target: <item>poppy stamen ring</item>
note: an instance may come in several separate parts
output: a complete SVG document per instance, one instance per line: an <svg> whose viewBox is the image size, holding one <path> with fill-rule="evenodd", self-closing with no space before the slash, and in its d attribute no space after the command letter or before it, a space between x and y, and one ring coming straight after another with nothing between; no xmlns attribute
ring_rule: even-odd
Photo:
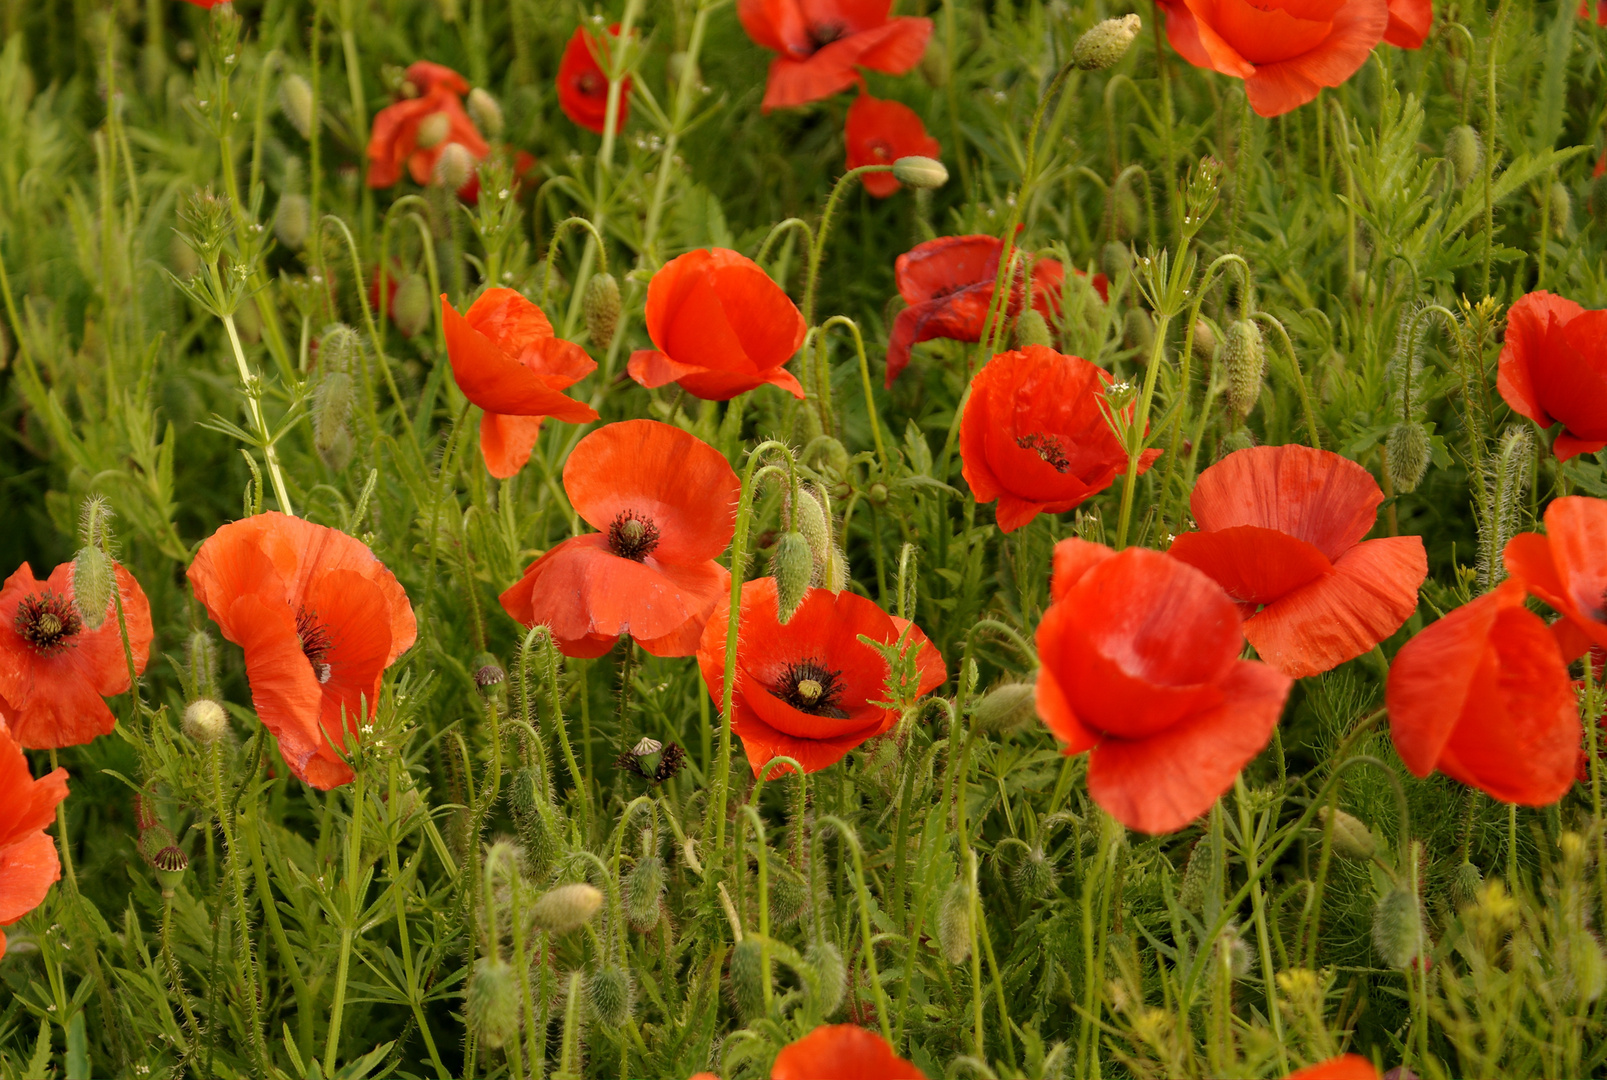
<svg viewBox="0 0 1607 1080"><path fill-rule="evenodd" d="M660 530L652 520L629 509L620 513L608 527L608 544L612 554L641 563L659 544L661 537Z"/></svg>
<svg viewBox="0 0 1607 1080"><path fill-rule="evenodd" d="M320 620L317 613L303 608L298 611L296 619L296 632L301 649L308 660L319 683L327 683L333 671L326 658L334 647L333 637L329 629Z"/></svg>
<svg viewBox="0 0 1607 1080"><path fill-rule="evenodd" d="M840 707L840 700L844 690L841 671L829 670L821 660L809 659L794 663L787 667L773 692L786 703L799 711L814 715L839 719L846 718L849 714Z"/></svg>
<svg viewBox="0 0 1607 1080"><path fill-rule="evenodd" d="M29 595L19 604L14 623L15 631L41 655L51 656L71 646L74 638L82 628L82 619L71 600L65 596L51 592Z"/></svg>

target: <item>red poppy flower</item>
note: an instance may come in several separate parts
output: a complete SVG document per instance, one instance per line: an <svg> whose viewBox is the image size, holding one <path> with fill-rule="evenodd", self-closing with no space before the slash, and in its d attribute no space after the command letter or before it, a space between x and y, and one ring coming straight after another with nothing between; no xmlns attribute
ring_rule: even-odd
<svg viewBox="0 0 1607 1080"><path fill-rule="evenodd" d="M1249 103L1258 115L1278 116L1313 100L1321 88L1341 85L1356 72L1383 37L1391 19L1387 0L1272 0L1260 5L1241 0L1162 0L1168 41L1190 64L1244 80Z"/></svg>
<svg viewBox="0 0 1607 1080"><path fill-rule="evenodd" d="M803 317L782 289L754 262L733 250L718 248L693 250L665 264L650 280L645 308L646 329L657 350L635 350L627 364L630 376L649 389L675 382L689 394L707 400L726 400L767 383L781 387L800 399L806 395L795 377L783 367L796 353L807 332Z"/></svg>
<svg viewBox="0 0 1607 1080"><path fill-rule="evenodd" d="M578 26L570 39L561 60L556 80L558 101L561 109L573 122L598 134L603 134L606 130L609 78L599 60L606 60L610 43L588 32L584 26ZM627 77L622 83L615 126L616 132L624 129L628 115L628 99L632 85ZM618 39L621 24L616 23L609 27L609 36L615 43Z"/></svg>
<svg viewBox="0 0 1607 1080"><path fill-rule="evenodd" d="M736 685L733 695L732 730L740 737L755 775L775 756L793 757L810 773L829 767L865 741L888 731L898 722L898 711L874 703L886 700L887 663L879 652L859 640L861 635L883 643L896 642L907 626L911 630L908 646L915 647L920 693L927 693L947 677L941 656L918 627L886 614L876 603L854 593L811 588L787 624L778 622L775 579L761 578L743 585L739 630ZM713 701L723 702L727 624L715 618L706 626L696 655Z"/></svg>
<svg viewBox="0 0 1607 1080"><path fill-rule="evenodd" d="M1504 344L1499 359L1498 389L1510 408L1544 428L1560 422L1563 429L1555 438L1552 449L1559 460L1607 448L1607 310L1587 310L1570 300L1543 291L1526 294L1509 308Z"/></svg>
<svg viewBox="0 0 1607 1080"><path fill-rule="evenodd" d="M713 560L725 550L734 532L740 481L723 454L680 428L650 420L629 420L603 426L581 439L566 461L562 483L576 514L599 531L566 539L542 555L500 599L505 610L525 626L547 625L565 656L594 658L607 652L621 634L628 634L650 654L666 657L688 656L696 652L703 627L729 590L729 573Z"/></svg>
<svg viewBox="0 0 1607 1080"><path fill-rule="evenodd" d="M1379 1080L1379 1073L1369 1060L1357 1054L1344 1054L1296 1071L1290 1074L1287 1080Z"/></svg>
<svg viewBox="0 0 1607 1080"><path fill-rule="evenodd" d="M598 419L596 410L561 393L597 367L580 346L556 337L549 321L539 307L514 290L495 287L484 292L462 316L441 296L443 327L454 378L467 399L484 410L480 428L482 454L490 474L502 478L513 476L527 463L544 416L571 423L583 423Z"/></svg>
<svg viewBox="0 0 1607 1080"><path fill-rule="evenodd" d="M451 69L422 60L407 68L407 79L420 95L387 105L375 115L367 151L369 163L367 183L370 188L390 187L400 180L404 163L415 182L422 185L429 183L437 160L446 146L453 143L463 146L477 160L484 160L490 149L463 107L460 96L469 90L469 83Z"/></svg>
<svg viewBox="0 0 1607 1080"><path fill-rule="evenodd" d="M1552 627L1567 660L1571 662L1593 645L1607 649L1607 500L1569 495L1553 500L1544 513L1547 534L1526 533L1513 537L1503 552L1507 572L1528 592L1565 617Z"/></svg>
<svg viewBox="0 0 1607 1080"><path fill-rule="evenodd" d="M1244 633L1261 658L1291 677L1306 677L1326 671L1367 652L1397 630L1416 609L1418 589L1427 575L1426 554L1420 537L1395 537L1361 541L1373 526L1383 495L1370 473L1359 465L1329 451L1290 445L1239 450L1201 473L1189 503L1200 530L1177 538L1169 554L1207 573L1241 605Z"/></svg>
<svg viewBox="0 0 1607 1080"><path fill-rule="evenodd" d="M1201 815L1231 786L1237 773L1267 745L1293 681L1267 664L1238 659L1244 639L1234 602L1207 576L1166 554L1133 547L1117 553L1103 546L1071 537L1055 546L1051 605L1039 625L1036 638L1040 662L1036 693L1037 712L1071 755L1089 750L1088 788L1095 801L1127 827L1150 833L1176 831Z"/></svg>
<svg viewBox="0 0 1607 1080"><path fill-rule="evenodd" d="M261 721L278 740L281 755L295 776L324 791L347 782L354 775L339 751L377 707L383 673L416 639L415 617L402 586L366 545L345 533L276 512L266 512L223 526L203 543L187 573L192 589L227 639L243 647L253 703Z"/></svg>
<svg viewBox="0 0 1607 1080"><path fill-rule="evenodd" d="M771 1068L771 1080L926 1080L925 1075L911 1063L898 1057L889 1043L879 1034L851 1024L818 1026L807 1035L782 1049Z"/></svg>
<svg viewBox="0 0 1607 1080"><path fill-rule="evenodd" d="M995 355L975 377L960 426L960 445L964 476L978 503L998 500L997 521L1002 532L1011 532L1029 523L1040 513L1062 513L1109 486L1127 468L1127 455L1107 422L1100 406L1110 375L1088 361L1036 345ZM1139 471L1145 471L1162 451L1155 449L1142 452Z"/></svg>
<svg viewBox="0 0 1607 1080"><path fill-rule="evenodd" d="M941 152L940 143L928 135L918 114L900 102L876 99L862 92L850 107L846 119L847 166L850 170L868 165L889 165L902 157L919 156L937 159ZM886 198L902 187L892 173L867 173L860 178L864 189L875 197Z"/></svg>
<svg viewBox="0 0 1607 1080"><path fill-rule="evenodd" d="M1597 24L1601 26L1607 26L1607 0L1598 0L1596 19ZM1590 18L1589 0L1581 0L1576 13L1579 18ZM1602 165L1598 165L1597 175L1601 175L1602 171L1607 171ZM1604 155L1604 160L1607 160L1607 155Z"/></svg>
<svg viewBox="0 0 1607 1080"><path fill-rule="evenodd" d="M130 689L129 671L113 598L109 598L99 627L91 630L85 623L73 589L73 563L59 564L44 582L37 580L26 562L0 586L0 712L16 741L25 748L46 749L83 744L112 731L116 720L103 699ZM144 672L153 635L149 604L137 581L121 565L113 563L136 673Z"/></svg>
<svg viewBox="0 0 1607 1080"><path fill-rule="evenodd" d="M1525 607L1522 583L1512 581L1446 615L1413 637L1396 655L1385 689L1393 740L1402 762L1420 778L1437 769L1500 800L1532 806L1549 805L1562 797L1574 782L1582 730L1563 655L1545 622Z"/></svg>
<svg viewBox="0 0 1607 1080"><path fill-rule="evenodd" d="M920 61L932 29L930 19L910 17L888 18L892 0L738 0L738 16L749 37L760 47L780 53L771 63L762 111L808 104L847 89L860 79L858 67L896 75L904 74Z"/></svg>
<svg viewBox="0 0 1607 1080"><path fill-rule="evenodd" d="M1432 0L1388 0L1389 21L1382 40L1387 43L1403 49L1417 49L1422 46L1432 28L1433 16Z"/></svg>
<svg viewBox="0 0 1607 1080"><path fill-rule="evenodd" d="M11 925L38 906L60 874L55 840L43 830L54 821L55 808L68 794L66 770L60 768L34 781L22 750L4 724L0 722L0 927ZM0 958L6 951L6 935L0 928Z"/></svg>

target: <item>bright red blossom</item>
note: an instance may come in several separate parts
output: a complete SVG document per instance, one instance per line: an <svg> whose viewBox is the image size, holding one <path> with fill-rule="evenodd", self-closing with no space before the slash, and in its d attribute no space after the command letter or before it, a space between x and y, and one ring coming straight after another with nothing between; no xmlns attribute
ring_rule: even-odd
<svg viewBox="0 0 1607 1080"><path fill-rule="evenodd" d="M731 723L756 774L775 756L792 757L809 773L829 767L862 743L891 729L898 721L898 711L874 703L886 700L887 664L881 653L859 640L861 635L886 644L896 642L908 627L907 648L917 649L918 692L924 694L942 683L946 674L941 656L918 627L888 615L873 602L854 593L811 588L787 624L779 623L775 579L762 578L743 585ZM697 653L704 680L715 703L723 702L727 624L718 618L707 624Z"/></svg>
<svg viewBox="0 0 1607 1080"><path fill-rule="evenodd" d="M1433 15L1432 0L1388 0L1389 21L1383 39L1387 43L1403 49L1417 49L1421 47L1432 29Z"/></svg>
<svg viewBox="0 0 1607 1080"><path fill-rule="evenodd" d="M1189 504L1201 531L1178 537L1169 553L1214 578L1241 606L1244 634L1263 659L1290 676L1307 678L1367 652L1397 630L1416 609L1418 589L1427 575L1426 554L1420 537L1361 539L1372 529L1383 494L1367 469L1330 451L1292 445L1246 449L1231 454L1200 475Z"/></svg>
<svg viewBox="0 0 1607 1080"><path fill-rule="evenodd" d="M1571 662L1592 646L1607 650L1607 500L1568 495L1551 501L1544 516L1547 533L1521 533L1509 542L1503 555L1507 571L1527 592L1546 603L1564 617L1552 628L1563 650L1564 659Z"/></svg>
<svg viewBox="0 0 1607 1080"><path fill-rule="evenodd" d="M68 794L66 770L60 768L34 781L22 750L4 724L0 722L0 927L11 925L38 906L60 874L55 840L43 830L54 821L56 807ZM4 956L6 945L4 930L0 930L0 957Z"/></svg>
<svg viewBox="0 0 1607 1080"><path fill-rule="evenodd" d="M383 673L416 639L416 620L402 586L366 545L343 532L276 512L266 512L223 526L203 543L187 573L193 590L227 639L243 647L253 703L260 720L277 739L282 758L297 777L324 791L347 782L354 775L339 753L377 707Z"/></svg>
<svg viewBox="0 0 1607 1080"><path fill-rule="evenodd" d="M738 16L749 37L760 46L780 54L771 62L762 109L788 108L823 99L852 86L860 77L857 67L898 75L907 72L922 58L932 27L930 19L910 17L888 18L892 0L738 0Z"/></svg>
<svg viewBox="0 0 1607 1080"><path fill-rule="evenodd" d="M853 169L869 165L889 165L902 157L921 156L937 159L941 153L939 142L928 135L918 114L899 102L874 98L862 92L850 107L846 118L847 168ZM902 186L891 172L865 174L860 179L865 190L875 197L884 198L893 194Z"/></svg>
<svg viewBox="0 0 1607 1080"><path fill-rule="evenodd" d="M1585 310L1575 302L1544 291L1528 293L1509 308L1504 344L1499 359L1498 390L1512 409L1545 429L1559 422L1563 429L1554 440L1553 451L1559 460L1607 448L1607 310Z"/></svg>
<svg viewBox="0 0 1607 1080"><path fill-rule="evenodd" d="M562 483L576 514L599 532L569 538L543 554L500 599L505 610L525 626L548 625L562 653L572 657L600 657L624 634L628 634L650 654L668 657L693 655L706 622L729 589L729 573L713 560L725 550L733 536L740 481L722 454L678 427L649 420L631 420L605 425L579 441L565 464Z"/></svg>
<svg viewBox="0 0 1607 1080"><path fill-rule="evenodd" d="M1027 524L1040 513L1062 513L1109 486L1127 468L1127 455L1106 420L1100 403L1111 376L1083 358L1062 355L1044 346L996 354L974 379L961 423L960 440L964 476L978 503L998 500L997 519L1000 530L1008 533ZM1140 472L1145 471L1162 451L1149 449L1140 456Z"/></svg>
<svg viewBox="0 0 1607 1080"><path fill-rule="evenodd" d="M1379 1073L1369 1060L1356 1054L1344 1054L1296 1071L1288 1076L1287 1080L1379 1080Z"/></svg>
<svg viewBox="0 0 1607 1080"><path fill-rule="evenodd" d="M36 579L26 562L0 586L0 716L19 745L37 750L79 745L111 732L116 720L103 699L129 690L129 671L113 597L109 599L99 627L91 630L84 622L73 588L73 563L59 564L44 582ZM149 604L137 581L121 565L113 563L136 673L144 672L153 635Z"/></svg>
<svg viewBox="0 0 1607 1080"><path fill-rule="evenodd" d="M802 1038L782 1049L771 1068L771 1080L926 1080L925 1075L911 1063L898 1057L889 1043L878 1033L850 1024L821 1025Z"/></svg>
<svg viewBox="0 0 1607 1080"><path fill-rule="evenodd" d="M430 181L436 162L447 145L455 143L464 147L477 160L484 160L490 149L462 105L461 96L470 90L468 82L454 70L426 61L417 61L407 69L407 79L419 96L398 101L380 110L374 117L367 153L369 163L367 183L370 188L390 187L400 181L404 164L415 183L423 185ZM427 146L420 146L421 127L430 135L441 134L439 140ZM432 130L444 123L443 131Z"/></svg>
<svg viewBox="0 0 1607 1080"><path fill-rule="evenodd" d="M674 382L691 395L707 400L727 400L768 382L803 399L805 393L795 377L783 367L797 351L807 331L802 315L780 287L755 262L730 249L693 250L665 264L650 280L644 314L647 331L657 350L635 350L628 363L629 376L650 389Z"/></svg>
<svg viewBox="0 0 1607 1080"><path fill-rule="evenodd" d="M1119 552L1071 537L1055 546L1051 605L1039 624L1036 640L1040 662L1036 694L1037 711L1070 755L1089 750L1088 788L1095 801L1125 826L1150 833L1175 831L1202 815L1269 740L1291 686L1291 679L1266 664L1238 659L1244 640L1234 603L1204 574L1165 554L1135 547Z"/></svg>
<svg viewBox="0 0 1607 1080"><path fill-rule="evenodd" d="M607 59L607 49L618 40L620 25L616 23L609 27L607 40L597 37L581 26L577 27L563 54L556 79L558 101L561 109L576 124L600 134L606 131L609 79L600 61ZM615 125L616 132L624 129L628 114L628 99L632 85L628 78L622 82Z"/></svg>

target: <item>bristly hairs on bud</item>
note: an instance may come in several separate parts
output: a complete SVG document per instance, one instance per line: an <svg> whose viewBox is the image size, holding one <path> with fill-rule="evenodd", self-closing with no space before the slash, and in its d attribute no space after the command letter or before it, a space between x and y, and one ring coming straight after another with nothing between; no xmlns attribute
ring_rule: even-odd
<svg viewBox="0 0 1607 1080"><path fill-rule="evenodd" d="M1073 50L1072 62L1077 68L1087 71L1109 69L1121 60L1141 30L1142 22L1138 15L1131 13L1120 17L1104 19L1085 32L1077 41Z"/></svg>
<svg viewBox="0 0 1607 1080"><path fill-rule="evenodd" d="M728 989L732 1003L744 1020L750 1020L764 1015L764 969L761 944L755 937L745 937L733 946L730 956L728 971Z"/></svg>
<svg viewBox="0 0 1607 1080"><path fill-rule="evenodd" d="M299 74L292 73L282 80L279 91L279 106L292 125L305 140L311 137L314 120L314 107L312 90L308 80Z"/></svg>
<svg viewBox="0 0 1607 1080"><path fill-rule="evenodd" d="M949 178L948 170L940 161L929 157L916 155L898 158L892 165L892 176L902 184L916 191L935 190L945 185Z"/></svg>
<svg viewBox="0 0 1607 1080"><path fill-rule="evenodd" d="M431 299L428 282L424 275L415 271L399 279L391 307L391 316L397 327L405 337L415 337L427 327L434 309Z"/></svg>
<svg viewBox="0 0 1607 1080"><path fill-rule="evenodd" d="M501 135L504 127L504 115L500 105L492 95L482 87L475 87L470 92L466 100L466 108L472 119L485 135L495 139Z"/></svg>
<svg viewBox="0 0 1607 1080"><path fill-rule="evenodd" d="M973 936L971 884L963 879L954 882L940 899L937 917L937 936L941 951L950 964L958 965L964 962L970 954Z"/></svg>
<svg viewBox="0 0 1607 1080"><path fill-rule="evenodd" d="M1452 129L1447 137L1445 155L1451 169L1453 181L1457 187L1465 187L1478 173L1483 160L1484 148L1479 133L1471 125L1463 124Z"/></svg>
<svg viewBox="0 0 1607 1080"><path fill-rule="evenodd" d="M207 630L199 629L191 633L186 643L186 660L185 671L187 696L192 699L204 696L215 698L218 691L218 645Z"/></svg>
<svg viewBox="0 0 1607 1080"><path fill-rule="evenodd" d="M1417 488L1426 472L1431 456L1430 435L1423 424L1411 419L1397 422L1391 429L1386 439L1385 456L1391 479L1397 494L1410 493Z"/></svg>
<svg viewBox="0 0 1607 1080"><path fill-rule="evenodd" d="M823 1019L829 1019L841 1007L846 991L846 966L841 952L836 945L824 940L816 940L807 948L804 959L814 967L818 981L820 998L820 1014Z"/></svg>
<svg viewBox="0 0 1607 1080"><path fill-rule="evenodd" d="M1392 968L1405 969L1424 952L1426 937L1421 906L1416 895L1406 885L1397 885L1382 897L1375 907L1372 931L1375 946L1381 958Z"/></svg>
<svg viewBox="0 0 1607 1080"><path fill-rule="evenodd" d="M603 271L593 275L588 281L583 298L583 312L589 340L593 348L600 351L608 349L615 335L622 308L621 294L618 283L611 273Z"/></svg>
<svg viewBox="0 0 1607 1080"><path fill-rule="evenodd" d="M778 620L784 625L789 622L808 592L814 575L814 562L809 543L801 532L789 530L780 535L772 560L771 571L776 584Z"/></svg>
<svg viewBox="0 0 1607 1080"><path fill-rule="evenodd" d="M467 185L475 171L475 160L473 155L466 147L454 142L445 145L441 150L434 167L431 178L432 183L446 191L455 192Z"/></svg>
<svg viewBox="0 0 1607 1080"><path fill-rule="evenodd" d="M95 495L85 500L81 510L79 531L81 546L74 559L72 577L74 603L85 626L93 630L102 625L112 605L112 596L115 585L115 566L111 553L115 545L109 525L113 512L104 496Z"/></svg>
<svg viewBox="0 0 1607 1080"><path fill-rule="evenodd" d="M1265 348L1260 328L1249 319L1240 319L1228 324L1220 358L1226 379L1225 403L1235 424L1247 417L1259 399L1262 389L1266 365Z"/></svg>
<svg viewBox="0 0 1607 1080"><path fill-rule="evenodd" d="M1044 316L1035 309L1029 307L1016 318L1014 323L1012 344L1015 349L1022 349L1034 345L1045 347L1052 347L1052 340L1048 323Z"/></svg>
<svg viewBox="0 0 1607 1080"><path fill-rule="evenodd" d="M1484 499L1473 502L1479 537L1478 582L1481 593L1495 588L1506 576L1502 554L1508 541L1521 529L1526 508L1524 493L1529 482L1534 453L1533 437L1527 425L1512 425L1503 435L1497 452L1486 460L1483 479Z"/></svg>

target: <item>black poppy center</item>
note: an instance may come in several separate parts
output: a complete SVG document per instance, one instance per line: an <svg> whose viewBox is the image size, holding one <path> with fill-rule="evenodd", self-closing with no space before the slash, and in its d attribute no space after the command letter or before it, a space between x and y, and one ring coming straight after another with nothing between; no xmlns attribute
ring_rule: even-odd
<svg viewBox="0 0 1607 1080"><path fill-rule="evenodd" d="M841 708L841 700L844 689L841 672L828 669L821 660L811 659L794 663L788 667L773 691L779 698L795 709L813 715L838 719L848 718L849 713Z"/></svg>
<svg viewBox="0 0 1607 1080"><path fill-rule="evenodd" d="M614 555L641 563L659 544L661 537L660 530L652 520L631 510L627 510L620 513L609 526L608 535L609 548Z"/></svg>
<svg viewBox="0 0 1607 1080"><path fill-rule="evenodd" d="M848 28L845 23L838 21L817 22L810 27L809 34L816 49L822 48L845 36Z"/></svg>
<svg viewBox="0 0 1607 1080"><path fill-rule="evenodd" d="M1035 451L1043 461L1060 473L1066 473L1071 466L1062 443L1057 436L1034 432L1019 436L1016 440L1018 447Z"/></svg>
<svg viewBox="0 0 1607 1080"><path fill-rule="evenodd" d="M576 80L578 88L583 95L590 97L594 97L606 94L608 87L608 81L602 74L592 71L580 73Z"/></svg>
<svg viewBox="0 0 1607 1080"><path fill-rule="evenodd" d="M334 643L332 634L316 613L303 608L298 612L296 620L296 632L300 646L320 684L328 682L331 672L331 666L326 659L333 649Z"/></svg>
<svg viewBox="0 0 1607 1080"><path fill-rule="evenodd" d="M54 655L71 646L74 638L82 629L82 620L70 598L48 591L41 594L31 594L19 604L14 622L15 631L39 653L46 656Z"/></svg>

